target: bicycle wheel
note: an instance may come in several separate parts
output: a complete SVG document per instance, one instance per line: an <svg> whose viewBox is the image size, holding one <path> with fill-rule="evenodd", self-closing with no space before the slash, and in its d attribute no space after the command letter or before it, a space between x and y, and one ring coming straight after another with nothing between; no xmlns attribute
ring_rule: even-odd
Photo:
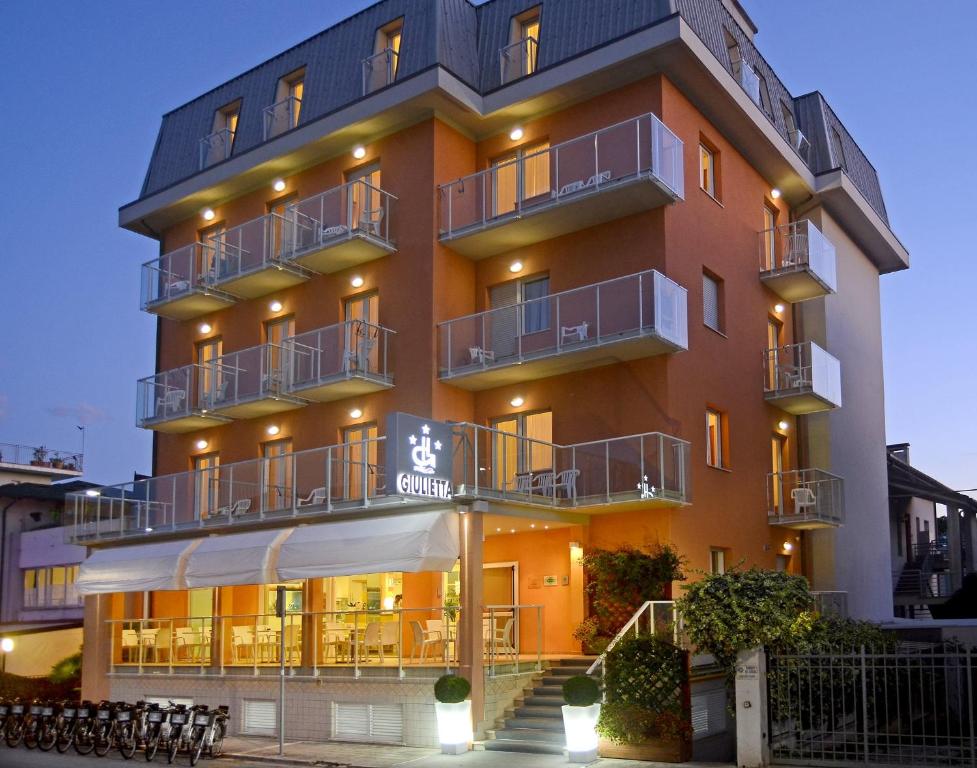
<svg viewBox="0 0 977 768"><path fill-rule="evenodd" d="M34 749L38 744L38 732L36 723L32 722L30 726L23 729L22 733L23 735L23 744L28 749Z"/></svg>
<svg viewBox="0 0 977 768"><path fill-rule="evenodd" d="M201 756L205 742L206 729L202 728L196 728L190 746L190 765L195 766Z"/></svg>
<svg viewBox="0 0 977 768"><path fill-rule="evenodd" d="M84 727L78 732L74 733L73 737L75 752L80 755L88 755L93 751L94 745L94 739L90 729Z"/></svg>
<svg viewBox="0 0 977 768"><path fill-rule="evenodd" d="M112 745L114 734L114 729L110 726L102 726L97 729L94 738L94 751L97 756L104 757L110 750Z"/></svg>
<svg viewBox="0 0 977 768"><path fill-rule="evenodd" d="M157 726L151 726L147 736L144 755L147 761L153 761L157 753L160 741L160 728Z"/></svg>
<svg viewBox="0 0 977 768"><path fill-rule="evenodd" d="M46 752L51 750L55 745L58 739L58 730L55 722L46 722L42 728L38 740L38 745L39 749Z"/></svg>
<svg viewBox="0 0 977 768"><path fill-rule="evenodd" d="M179 749L181 734L181 729L172 729L170 733L167 751L167 762L171 764L174 760Z"/></svg>
<svg viewBox="0 0 977 768"><path fill-rule="evenodd" d="M15 725L12 727L8 727L6 732L5 741L8 747L15 748L20 744L23 738L23 727L20 725Z"/></svg>
<svg viewBox="0 0 977 768"><path fill-rule="evenodd" d="M219 757L222 751L223 742L226 732L226 724L222 721L217 723L213 741L210 747L210 756L214 758Z"/></svg>
<svg viewBox="0 0 977 768"><path fill-rule="evenodd" d="M131 722L121 727L118 737L118 744L119 750L123 757L128 760L134 756L137 746L137 740L135 724Z"/></svg>

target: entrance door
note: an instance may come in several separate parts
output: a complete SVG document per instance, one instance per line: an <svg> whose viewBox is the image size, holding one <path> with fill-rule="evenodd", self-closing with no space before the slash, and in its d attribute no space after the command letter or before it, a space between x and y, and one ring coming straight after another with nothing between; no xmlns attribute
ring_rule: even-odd
<svg viewBox="0 0 977 768"><path fill-rule="evenodd" d="M515 604L516 600L515 564L485 564L483 571L483 605L488 606L510 606Z"/></svg>
<svg viewBox="0 0 977 768"><path fill-rule="evenodd" d="M485 609L483 616L483 633L486 649L491 653L494 644L495 654L506 653L508 648L518 648L518 617L512 607L518 604L518 565L514 563L488 563L483 566L483 605Z"/></svg>
<svg viewBox="0 0 977 768"><path fill-rule="evenodd" d="M344 360L344 371L379 372L380 344L378 314L378 293L372 292L349 297L344 303L344 314L347 322L344 341L346 354Z"/></svg>

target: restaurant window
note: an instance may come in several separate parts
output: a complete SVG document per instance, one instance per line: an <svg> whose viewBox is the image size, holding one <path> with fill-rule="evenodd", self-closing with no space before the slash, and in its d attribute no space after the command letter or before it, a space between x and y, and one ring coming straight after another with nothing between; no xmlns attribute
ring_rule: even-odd
<svg viewBox="0 0 977 768"><path fill-rule="evenodd" d="M715 198L718 197L716 181L716 166L718 153L700 143L699 148L700 174L700 187L711 196Z"/></svg>
<svg viewBox="0 0 977 768"><path fill-rule="evenodd" d="M219 454L214 453L193 457L194 496L196 519L205 519L210 515L216 513L220 505Z"/></svg>
<svg viewBox="0 0 977 768"><path fill-rule="evenodd" d="M519 204L550 193L550 163L549 142L541 142L532 145L528 145L493 160L492 167L491 182L493 186L494 215L499 216L515 210Z"/></svg>
<svg viewBox="0 0 977 768"><path fill-rule="evenodd" d="M706 326L720 333L724 331L723 314L723 281L715 275L703 271L703 321Z"/></svg>
<svg viewBox="0 0 977 768"><path fill-rule="evenodd" d="M261 447L264 469L263 477L265 501L264 510L277 510L291 507L293 466L292 443L290 439L282 439L263 443Z"/></svg>
<svg viewBox="0 0 977 768"><path fill-rule="evenodd" d="M710 549L710 571L712 574L721 575L726 573L726 553L725 549L715 548Z"/></svg>
<svg viewBox="0 0 977 768"><path fill-rule="evenodd" d="M448 609L455 609L460 607L461 603L461 590L460 561L456 561L451 571L443 573L442 582L442 605Z"/></svg>
<svg viewBox="0 0 977 768"><path fill-rule="evenodd" d="M343 499L363 499L364 489L368 497L372 497L378 493L377 425L371 423L352 426L342 429L342 445L344 471L342 475L343 485Z"/></svg>
<svg viewBox="0 0 977 768"><path fill-rule="evenodd" d="M493 466L495 471L494 484L498 490L514 490L521 476L542 471L553 471L552 426L552 411L548 410L502 417L493 421Z"/></svg>
<svg viewBox="0 0 977 768"><path fill-rule="evenodd" d="M727 415L716 409L706 408L706 461L709 466L719 468L728 468L727 453L728 436L726 432Z"/></svg>
<svg viewBox="0 0 977 768"><path fill-rule="evenodd" d="M290 581L277 584L270 584L262 585L262 604L264 616L277 618L278 605L277 587L282 586L286 588L284 593L285 601L285 612L290 613L301 613L303 609L303 581Z"/></svg>
<svg viewBox="0 0 977 768"><path fill-rule="evenodd" d="M428 604L408 606L403 604L403 574L398 571L323 578L322 582L323 604L326 610L335 613L326 620L345 619L352 622L352 616L335 616L351 611L390 611L400 608L429 608Z"/></svg>

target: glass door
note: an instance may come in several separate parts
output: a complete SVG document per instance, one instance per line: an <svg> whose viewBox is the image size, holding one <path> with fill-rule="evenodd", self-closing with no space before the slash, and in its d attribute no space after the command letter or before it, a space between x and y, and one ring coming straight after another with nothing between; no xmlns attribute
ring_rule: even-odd
<svg viewBox="0 0 977 768"><path fill-rule="evenodd" d="M767 342L767 350L766 373L769 390L774 390L778 388L778 366L780 351L781 338L783 325L780 321L772 317L768 318L767 333L768 337Z"/></svg>
<svg viewBox="0 0 977 768"><path fill-rule="evenodd" d="M224 377L218 365L218 359L222 353L222 343L220 339L213 339L198 343L196 351L197 373L197 407L204 410L212 407L217 400L224 398L217 395L227 394L222 391Z"/></svg>
<svg viewBox="0 0 977 768"><path fill-rule="evenodd" d="M279 199L268 205L268 213L266 231L267 256L272 260L282 260L288 253L295 237L295 211L289 207L294 200L294 195Z"/></svg>
<svg viewBox="0 0 977 768"><path fill-rule="evenodd" d="M292 504L292 494L293 460L291 439L282 439L262 444L262 457L264 461L263 483L264 499L264 507L266 511L290 508Z"/></svg>
<svg viewBox="0 0 977 768"><path fill-rule="evenodd" d="M772 479L771 494L771 499L772 507L778 514L782 514L784 457L786 444L786 439L781 435L774 434L771 439L771 472L775 475Z"/></svg>
<svg viewBox="0 0 977 768"><path fill-rule="evenodd" d="M365 485L368 498L376 495L378 486L377 445L378 430L376 424L365 424L343 429L343 497L347 499L362 499Z"/></svg>
<svg viewBox="0 0 977 768"><path fill-rule="evenodd" d="M380 341L378 310L378 293L371 292L346 299L344 303L344 314L346 322L344 345L344 372L379 372Z"/></svg>
<svg viewBox="0 0 977 768"><path fill-rule="evenodd" d="M362 230L374 235L380 235L384 212L380 195L381 175L379 165L374 164L360 169L347 175L347 181L352 182L349 187L349 218L347 224L350 230Z"/></svg>
<svg viewBox="0 0 977 768"><path fill-rule="evenodd" d="M194 475L194 491L195 519L205 519L216 512L220 507L219 466L219 457L216 453L194 457L193 461Z"/></svg>
<svg viewBox="0 0 977 768"><path fill-rule="evenodd" d="M265 363L266 369L263 373L262 391L280 392L284 390L290 382L286 375L290 368L288 364L288 353L285 347L285 341L293 336L295 332L293 317L289 316L268 321L264 324L265 336L265 341L268 346L265 356Z"/></svg>

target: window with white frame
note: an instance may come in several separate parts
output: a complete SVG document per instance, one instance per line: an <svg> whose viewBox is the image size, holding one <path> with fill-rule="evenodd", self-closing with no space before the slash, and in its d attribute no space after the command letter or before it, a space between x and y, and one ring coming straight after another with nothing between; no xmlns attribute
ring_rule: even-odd
<svg viewBox="0 0 977 768"><path fill-rule="evenodd" d="M77 580L79 568L78 564L23 569L23 608L52 608L78 606L82 605L82 599L75 586Z"/></svg>

